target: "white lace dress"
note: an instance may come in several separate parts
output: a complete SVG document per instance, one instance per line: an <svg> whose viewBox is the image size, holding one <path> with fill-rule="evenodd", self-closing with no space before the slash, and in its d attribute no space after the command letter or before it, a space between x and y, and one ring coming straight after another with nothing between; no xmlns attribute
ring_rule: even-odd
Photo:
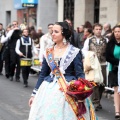
<svg viewBox="0 0 120 120"><path fill-rule="evenodd" d="M73 111L72 109L66 100L63 92L61 90L60 92L59 86L57 82L57 78L55 77L53 77L53 82L50 83L46 81L43 81L41 85L38 90L38 91L36 95L30 111L29 118L28 120L77 120L76 116ZM69 53L67 52L70 51L71 45L70 45L67 50L65 54L61 60L60 62L60 67L62 72L64 73L66 68L70 65L70 61L68 60L67 60L65 56ZM89 106L89 102L87 102L88 100L86 99L85 103L87 111L85 115L84 113L85 120L90 120ZM67 62L65 68L61 66L63 66L64 62L62 64L63 59L65 59L69 62ZM72 59L71 61L75 58L76 54L75 54L71 57L69 55L68 59L69 59L69 56Z"/></svg>

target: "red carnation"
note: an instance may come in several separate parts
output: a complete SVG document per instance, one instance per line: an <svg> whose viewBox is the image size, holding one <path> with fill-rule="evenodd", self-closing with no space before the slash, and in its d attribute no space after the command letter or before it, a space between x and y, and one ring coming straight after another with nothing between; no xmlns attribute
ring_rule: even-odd
<svg viewBox="0 0 120 120"><path fill-rule="evenodd" d="M67 94L73 97L74 97L74 98L76 101L78 105L78 112L80 116L81 116L81 115L86 113L86 108L84 104L84 100L92 94L93 90L92 91L93 86L94 86L96 85L82 78L77 79L79 80L74 80L70 82L70 84L67 88Z"/></svg>

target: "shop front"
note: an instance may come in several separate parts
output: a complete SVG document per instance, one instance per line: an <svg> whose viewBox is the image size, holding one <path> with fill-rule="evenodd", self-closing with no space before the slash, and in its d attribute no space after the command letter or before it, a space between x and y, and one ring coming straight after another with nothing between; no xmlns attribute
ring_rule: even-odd
<svg viewBox="0 0 120 120"><path fill-rule="evenodd" d="M14 0L14 8L17 9L17 20L19 24L24 24L30 27L31 26L36 26L37 22L37 10L38 0Z"/></svg>

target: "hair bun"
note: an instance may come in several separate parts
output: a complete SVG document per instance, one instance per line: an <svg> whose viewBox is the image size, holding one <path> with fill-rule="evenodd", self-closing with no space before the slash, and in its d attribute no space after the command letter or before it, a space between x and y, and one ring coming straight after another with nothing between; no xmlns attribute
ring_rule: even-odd
<svg viewBox="0 0 120 120"><path fill-rule="evenodd" d="M71 36L72 33L70 28L67 22L65 21L63 22L56 22L56 24L60 25L62 28L62 33L66 40L68 41Z"/></svg>

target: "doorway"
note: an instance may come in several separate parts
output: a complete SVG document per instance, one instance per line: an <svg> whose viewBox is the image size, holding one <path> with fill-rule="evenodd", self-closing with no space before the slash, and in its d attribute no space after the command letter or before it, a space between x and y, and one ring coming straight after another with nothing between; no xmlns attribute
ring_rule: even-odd
<svg viewBox="0 0 120 120"><path fill-rule="evenodd" d="M6 25L12 24L11 23L11 11L6 11Z"/></svg>

